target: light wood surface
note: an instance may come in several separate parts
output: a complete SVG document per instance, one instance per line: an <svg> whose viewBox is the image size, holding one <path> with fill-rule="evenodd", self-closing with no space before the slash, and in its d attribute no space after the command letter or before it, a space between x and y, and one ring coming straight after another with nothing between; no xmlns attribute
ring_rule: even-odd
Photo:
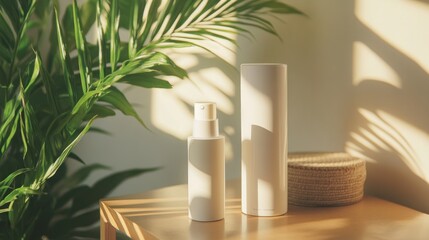
<svg viewBox="0 0 429 240"><path fill-rule="evenodd" d="M365 196L363 200L356 204L340 207L310 208L290 206L287 214L279 217L260 217L248 216L241 213L240 186L239 181L227 182L226 193L226 206L225 219L217 222L196 222L188 219L187 210L187 185L179 185L160 189L144 193L122 197L100 200L101 231L102 239L115 239L115 229L120 230L133 239L196 239L200 240L211 239L304 239L418 239L429 240L429 215L386 201L373 197Z"/></svg>

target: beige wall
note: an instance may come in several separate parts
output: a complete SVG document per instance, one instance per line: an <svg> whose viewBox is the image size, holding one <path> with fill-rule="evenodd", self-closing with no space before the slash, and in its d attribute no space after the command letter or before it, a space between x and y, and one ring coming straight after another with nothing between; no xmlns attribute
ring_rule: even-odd
<svg viewBox="0 0 429 240"><path fill-rule="evenodd" d="M353 59L352 85L353 107L347 119L348 125L348 138L345 146L348 151L364 158L368 159L368 180L367 189L370 193L405 204L429 213L429 107L429 46L429 1L378 1L360 0L355 3L355 16L353 29L354 39L352 47Z"/></svg>
<svg viewBox="0 0 429 240"><path fill-rule="evenodd" d="M221 54L235 67L244 62L282 62L288 64L288 103L289 151L348 151L368 160L368 179L366 188L368 192L424 211L429 212L429 107L429 46L429 1L397 0L325 0L287 1L307 13L308 17L294 16L282 17L284 22L274 21L283 41L255 30L256 39L251 41L238 36L239 48L236 55L224 50ZM238 178L240 173L239 73L224 62L194 49L190 49L190 54L172 53L178 64L190 70L193 82L172 80L175 86L173 90L145 90L132 88L127 90L130 101L137 104L137 110L153 132L147 131L133 119L119 115L115 118L100 120L97 125L110 131L111 137L88 134L79 146L77 152L88 162L102 162L117 170L139 167L162 166L160 170L129 181L113 194L126 194L168 185L186 182L186 137L191 134L192 102L200 100L210 100L218 103L221 131L227 138L227 178Z"/></svg>

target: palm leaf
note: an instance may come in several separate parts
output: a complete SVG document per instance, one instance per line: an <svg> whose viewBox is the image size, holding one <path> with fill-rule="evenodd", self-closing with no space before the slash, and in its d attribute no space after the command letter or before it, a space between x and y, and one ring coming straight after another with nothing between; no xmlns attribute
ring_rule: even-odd
<svg viewBox="0 0 429 240"><path fill-rule="evenodd" d="M239 1L235 0L228 1L210 0L200 0L198 1L170 1L166 4L162 5L158 2L152 4L144 9L144 16L147 20L140 29L144 29L142 33L140 42L144 43L141 53L152 50L163 43L172 41L175 42L179 41L188 43L198 47L208 50L204 45L205 40L217 42L224 40L231 42L235 42L235 40L206 27L210 25L218 27L222 27L224 31L233 32L238 32L251 35L251 32L239 26L249 26L254 27L278 36L272 24L263 17L274 13L289 14L303 14L301 11L277 0L243 0ZM184 33L189 34L183 39L176 38ZM153 33L148 34L149 29L153 29ZM154 9L154 5L159 9Z"/></svg>
<svg viewBox="0 0 429 240"><path fill-rule="evenodd" d="M126 76L119 81L122 82L136 86L147 88L164 88L168 89L173 87L172 86L168 81L155 77L159 74L154 73L150 72L152 73L131 74Z"/></svg>
<svg viewBox="0 0 429 240"><path fill-rule="evenodd" d="M115 87L112 86L106 91L102 97L100 97L99 101L105 102L110 104L114 107L122 112L123 114L134 117L137 121L138 120L144 127L145 125L143 121L131 105L126 98L124 94Z"/></svg>
<svg viewBox="0 0 429 240"><path fill-rule="evenodd" d="M107 89L116 82L120 81L125 75L144 73L152 72L156 71L162 74L175 76L181 78L187 78L187 72L183 69L176 65L173 60L166 55L160 52L153 52L147 55L141 55L131 60L124 62L120 68L116 71L111 74L101 83L96 87L99 89Z"/></svg>
<svg viewBox="0 0 429 240"><path fill-rule="evenodd" d="M151 38L151 34L150 30L152 26L156 21L158 10L160 6L162 1L160 0L154 0L152 1L148 1L144 6L143 14L142 19L142 24L138 29L137 33L139 45L140 47L144 46L147 40Z"/></svg>

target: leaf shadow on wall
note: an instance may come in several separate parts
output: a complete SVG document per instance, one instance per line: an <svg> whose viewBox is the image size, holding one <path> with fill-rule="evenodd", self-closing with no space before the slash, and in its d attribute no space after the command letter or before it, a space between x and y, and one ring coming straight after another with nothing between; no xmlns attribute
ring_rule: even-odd
<svg viewBox="0 0 429 240"><path fill-rule="evenodd" d="M356 19L356 40L362 43L388 65L397 75L401 84L397 87L380 79L362 79L353 89L355 107L351 113L351 125L349 131L350 135L345 147L349 152L367 159L367 173L366 191L371 194L409 206L423 212L429 213L429 193L428 172L425 168L428 164L429 159L424 157L424 150L416 137L426 136L420 140L429 142L429 109L425 103L429 103L429 75L419 63L396 48L360 21Z"/></svg>

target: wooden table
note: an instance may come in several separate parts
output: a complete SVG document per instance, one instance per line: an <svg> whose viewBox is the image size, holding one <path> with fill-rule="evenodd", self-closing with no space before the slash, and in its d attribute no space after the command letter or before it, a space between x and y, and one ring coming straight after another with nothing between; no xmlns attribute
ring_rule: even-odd
<svg viewBox="0 0 429 240"><path fill-rule="evenodd" d="M100 201L101 228L101 239L116 239L116 229L123 232L133 239L196 239L200 240L213 239L325 239L429 239L429 215L383 200L373 197L366 196L361 202L350 206L326 208L310 208L290 206L287 214L279 217L253 217L241 213L240 186L239 181L227 182L226 193L226 206L225 219L217 222L196 222L188 219L187 210L187 185L179 185L155 190L145 193L116 198L105 199Z"/></svg>

